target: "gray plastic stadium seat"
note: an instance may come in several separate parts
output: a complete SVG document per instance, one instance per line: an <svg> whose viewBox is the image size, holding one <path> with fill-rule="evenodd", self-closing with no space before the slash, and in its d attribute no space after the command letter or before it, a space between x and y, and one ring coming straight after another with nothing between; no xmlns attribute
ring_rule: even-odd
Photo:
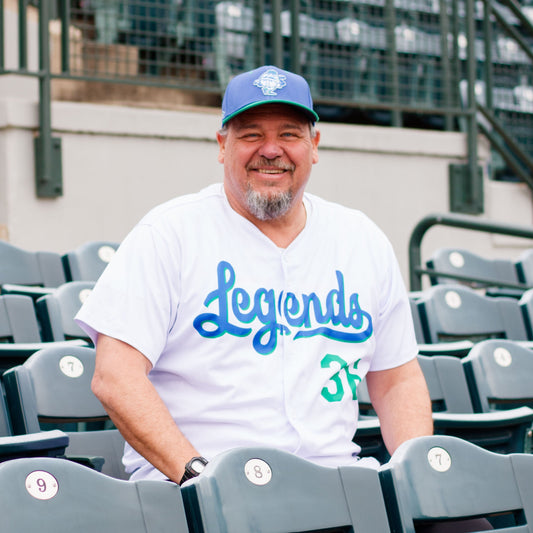
<svg viewBox="0 0 533 533"><path fill-rule="evenodd" d="M498 283L506 283L517 284L520 282L514 261L503 259L489 259L481 256L468 250L455 248L441 248L436 251L426 263L428 268L442 273L469 277L489 280L493 283L476 281L463 282L473 287L488 287L486 286L499 287ZM449 283L458 284L457 280L440 276L429 276L433 285L445 283Z"/></svg>
<svg viewBox="0 0 533 533"><path fill-rule="evenodd" d="M425 355L454 355L461 356L466 355L473 345L472 341L466 340L452 341L443 343L433 344L426 341L422 320L420 314L420 309L417 302L425 293L423 291L411 291L408 295L415 333L419 353Z"/></svg>
<svg viewBox="0 0 533 533"><path fill-rule="evenodd" d="M462 359L454 356L419 356L418 358L428 386L433 408L434 432L438 434L459 437L491 451L501 453L514 453L527 451L527 436L533 422L533 409L526 406L511 406L505 411L492 409L480 410L475 409L471 388L467 379Z"/></svg>
<svg viewBox="0 0 533 533"><path fill-rule="evenodd" d="M96 281L104 271L119 246L119 243L108 241L91 241L81 245L75 249L68 252L62 256L62 260L66 278L67 281Z"/></svg>
<svg viewBox="0 0 533 533"><path fill-rule="evenodd" d="M88 295L94 286L95 282L91 281L73 281L64 284L57 288L54 292L39 298L35 304L36 311L42 328L42 336L44 341L62 341L72 339L83 339L90 343L90 339L74 320L74 318Z"/></svg>
<svg viewBox="0 0 533 533"><path fill-rule="evenodd" d="M39 323L35 311L33 299L29 296L10 294L0 296L0 372L23 362L32 354L46 346L50 346L50 343L42 342ZM63 346L81 346L88 345L87 341L81 340L73 340L59 343Z"/></svg>
<svg viewBox="0 0 533 533"><path fill-rule="evenodd" d="M39 456L48 456L55 457L63 455L69 442L68 435L59 430L54 430L25 435L20 435L14 436L5 400L4 390L0 382L0 462L17 458Z"/></svg>
<svg viewBox="0 0 533 533"><path fill-rule="evenodd" d="M497 454L476 446L462 439L446 436L416 437L401 445L387 464L382 466L379 472L393 530L397 533L413 533L420 524L478 517L488 517L496 531L512 531L516 533L533 532L533 454ZM510 529L504 529L508 526L515 526Z"/></svg>
<svg viewBox="0 0 533 533"><path fill-rule="evenodd" d="M533 286L533 249L528 249L521 254L516 262L516 266L520 282L524 283L528 285Z"/></svg>
<svg viewBox="0 0 533 533"><path fill-rule="evenodd" d="M13 426L13 431L17 434L35 433L50 425L101 422L100 428L109 417L101 404L91 391L90 384L94 372L95 350L87 347L55 347L44 349L34 354L21 365L9 369L3 375L7 403ZM101 471L115 478L128 479L122 464L124 441L117 429L99 429L94 431L67 431L70 441L65 454L69 457L93 457L106 459ZM69 425L62 428L71 429Z"/></svg>
<svg viewBox="0 0 533 533"><path fill-rule="evenodd" d="M476 344L467 357L461 360L470 385L475 411L486 412L496 409L507 409L519 406L526 406L533 407L533 351L529 348L512 341L499 339L484 341Z"/></svg>
<svg viewBox="0 0 533 533"><path fill-rule="evenodd" d="M527 336L530 341L533 341L533 289L528 289L522 296L519 301L519 306L522 312L523 319L527 332Z"/></svg>
<svg viewBox="0 0 533 533"><path fill-rule="evenodd" d="M2 295L0 298L0 340L11 342L17 342L36 343L42 341L39 328L39 324L36 315L32 298L28 296L16 295Z"/></svg>
<svg viewBox="0 0 533 533"><path fill-rule="evenodd" d="M66 281L60 254L52 252L28 251L1 240L0 241L0 286L3 293L14 293L34 295L39 296L45 293L51 288L55 288Z"/></svg>
<svg viewBox="0 0 533 533"><path fill-rule="evenodd" d="M502 297L490 297L479 294L471 288L459 285L438 285L428 289L417 301L425 337L427 344L436 344L447 341L470 340L475 342L491 338L504 338L523 341L528 340L527 331L517 299Z"/></svg>
<svg viewBox="0 0 533 533"><path fill-rule="evenodd" d="M433 410L434 432L438 434L460 437L489 450L501 453L513 453L527 451L529 442L527 438L533 421L533 409L517 404L504 411L490 409L476 412L462 361L459 357L439 355L427 356L419 355L418 360L427 383ZM362 443L365 447L365 455L372 455L373 450L380 462L384 463L388 457L380 434L372 433L373 441L366 435L369 431L364 424L361 434ZM372 408L365 381L358 385L357 394L363 414L370 413ZM363 422L372 428L371 418L363 418ZM358 442L359 428L353 441ZM374 450L370 446L374 442Z"/></svg>
<svg viewBox="0 0 533 533"><path fill-rule="evenodd" d="M200 476L184 483L181 488L191 531L204 533L241 532L287 533L292 532L328 531L370 533L389 531L388 522L377 470L365 467L356 466L333 468L322 467L285 452L268 448L237 448L221 454L213 459Z"/></svg>
<svg viewBox="0 0 533 533"><path fill-rule="evenodd" d="M3 533L32 533L36 531L60 533L187 533L188 529L179 487L170 482L145 480L133 482L117 480L64 459L44 458L30 458L5 462L0 465L0 511Z"/></svg>

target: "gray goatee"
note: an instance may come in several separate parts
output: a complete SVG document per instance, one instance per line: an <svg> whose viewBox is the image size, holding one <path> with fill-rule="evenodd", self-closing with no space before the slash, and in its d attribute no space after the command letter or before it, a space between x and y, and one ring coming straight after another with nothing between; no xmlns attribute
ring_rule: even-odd
<svg viewBox="0 0 533 533"><path fill-rule="evenodd" d="M293 195L292 191L277 192L271 194L259 193L249 187L246 194L246 198L249 211L253 216L262 221L277 219L285 215L289 210L292 204L293 199Z"/></svg>

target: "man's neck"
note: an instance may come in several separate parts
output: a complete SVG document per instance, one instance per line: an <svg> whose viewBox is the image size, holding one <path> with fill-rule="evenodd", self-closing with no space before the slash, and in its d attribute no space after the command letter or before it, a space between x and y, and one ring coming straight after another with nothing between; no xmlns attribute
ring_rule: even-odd
<svg viewBox="0 0 533 533"><path fill-rule="evenodd" d="M264 221L258 219L248 214L247 218L265 235L280 248L286 248L292 243L305 227L307 219L307 213L304 205L302 200L284 216L276 219Z"/></svg>

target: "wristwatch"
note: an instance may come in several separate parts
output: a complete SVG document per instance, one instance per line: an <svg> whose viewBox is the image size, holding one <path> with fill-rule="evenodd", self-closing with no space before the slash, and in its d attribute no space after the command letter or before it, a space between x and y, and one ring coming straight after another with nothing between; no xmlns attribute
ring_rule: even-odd
<svg viewBox="0 0 533 533"><path fill-rule="evenodd" d="M193 457L186 465L184 474L180 481L180 485L186 481L193 478L198 476L204 469L208 462L204 457Z"/></svg>

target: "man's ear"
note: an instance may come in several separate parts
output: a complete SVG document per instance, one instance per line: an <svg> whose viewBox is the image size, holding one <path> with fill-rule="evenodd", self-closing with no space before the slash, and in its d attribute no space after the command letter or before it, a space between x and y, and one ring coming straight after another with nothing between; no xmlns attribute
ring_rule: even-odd
<svg viewBox="0 0 533 533"><path fill-rule="evenodd" d="M312 160L313 164L314 164L318 163L319 159L318 147L320 140L320 131L316 128L315 135L312 139L313 145L313 156Z"/></svg>
<svg viewBox="0 0 533 533"><path fill-rule="evenodd" d="M216 134L217 141L219 145L219 147L218 162L222 164L224 163L225 148L226 139L226 135L223 135L218 132Z"/></svg>

